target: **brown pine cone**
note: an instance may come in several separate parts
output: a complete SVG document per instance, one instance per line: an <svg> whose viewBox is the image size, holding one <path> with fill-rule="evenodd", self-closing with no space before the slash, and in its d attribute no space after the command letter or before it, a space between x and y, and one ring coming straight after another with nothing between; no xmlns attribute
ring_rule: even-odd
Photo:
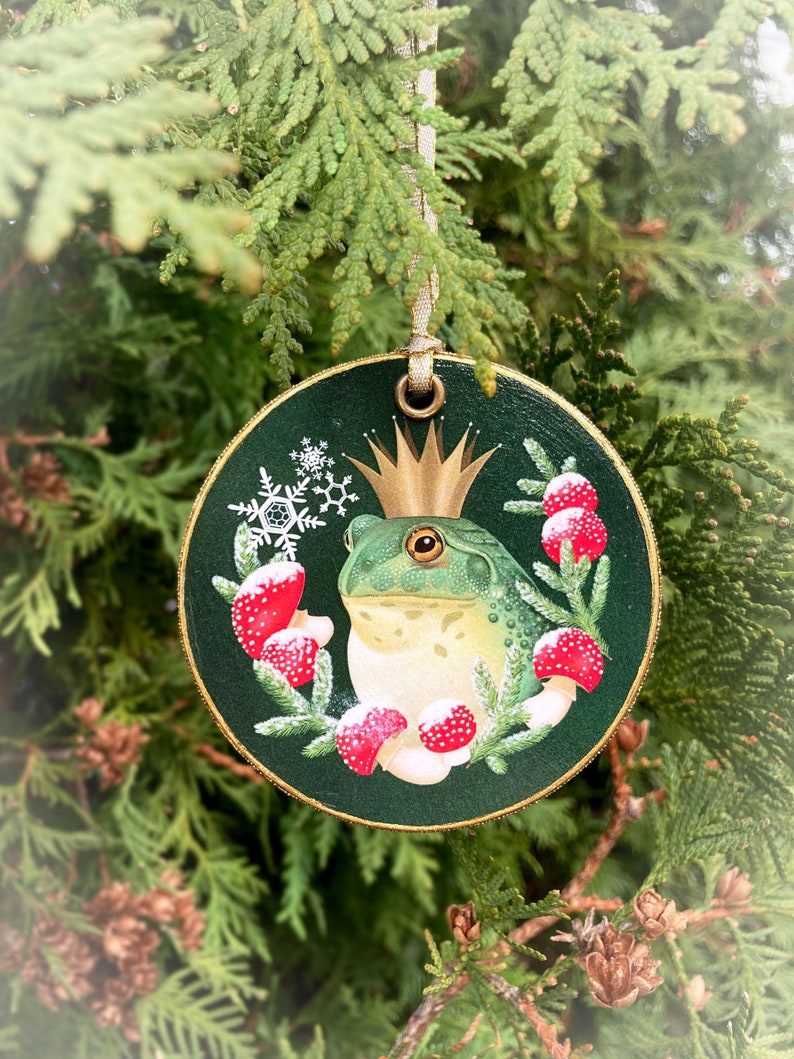
<svg viewBox="0 0 794 1059"><path fill-rule="evenodd" d="M638 942L631 934L619 931L608 923L602 933L595 938L593 950L585 958L585 969L588 975L591 997L602 1007L626 1007L633 1003L639 996L648 994L658 987L663 981L655 972L660 962L651 960L649 947Z"/></svg>
<svg viewBox="0 0 794 1059"><path fill-rule="evenodd" d="M123 767L141 761L140 747L148 741L148 736L144 734L140 723L125 725L113 719L97 727L88 743L78 748L76 755L80 760L83 768L87 770L96 768L100 770L102 788L120 785L124 779Z"/></svg>
<svg viewBox="0 0 794 1059"><path fill-rule="evenodd" d="M750 903L752 890L754 889L754 884L750 882L749 875L745 872L741 872L737 866L733 866L721 876L717 884L716 897L719 903L724 907L741 907Z"/></svg>
<svg viewBox="0 0 794 1059"><path fill-rule="evenodd" d="M633 903L635 919L649 939L653 940L665 933L675 934L685 930L688 922L686 914L677 912L675 902L671 900L665 900L654 889L647 889L641 894L635 897Z"/></svg>
<svg viewBox="0 0 794 1059"><path fill-rule="evenodd" d="M481 929L480 921L476 917L473 901L468 901L464 906L450 905L447 911L447 916L454 937L463 948L479 940Z"/></svg>

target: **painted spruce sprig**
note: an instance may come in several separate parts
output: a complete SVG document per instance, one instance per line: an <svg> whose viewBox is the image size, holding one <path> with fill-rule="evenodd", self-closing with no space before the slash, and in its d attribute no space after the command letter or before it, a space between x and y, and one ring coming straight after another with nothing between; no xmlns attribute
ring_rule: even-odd
<svg viewBox="0 0 794 1059"><path fill-rule="evenodd" d="M506 512L529 515L544 515L542 498L550 482L561 474L577 472L576 457L568 456L558 470L541 445L533 439L527 437L523 443L526 450L535 464L541 477L537 479L519 479L516 486L530 499L524 500L511 500L504 503L503 508Z"/></svg>
<svg viewBox="0 0 794 1059"><path fill-rule="evenodd" d="M609 649L599 630L598 621L606 605L610 578L610 562L608 556L602 555L594 564L586 557L582 557L577 564L573 559L573 549L569 540L562 542L559 571L548 564L537 561L533 564L533 571L537 578L554 591L564 595L568 602L568 609L547 598L535 585L529 582L516 582L516 586L523 600L557 627L577 627L588 633L598 644L604 655L609 655ZM594 572L588 600L585 596L585 587L592 568Z"/></svg>
<svg viewBox="0 0 794 1059"><path fill-rule="evenodd" d="M237 528L234 540L234 560L238 575L242 581L262 565L259 560L257 545L248 523L242 521Z"/></svg>
<svg viewBox="0 0 794 1059"><path fill-rule="evenodd" d="M238 525L235 535L233 551L235 567L241 582L258 569L261 565L258 555L258 549L247 523L243 522ZM219 575L212 577L212 583L223 599L231 605L234 601L235 596L240 587L239 583Z"/></svg>
<svg viewBox="0 0 794 1059"><path fill-rule="evenodd" d="M551 724L532 730L527 729L527 717L523 707L522 682L524 673L525 659L520 649L514 646L508 649L504 672L500 683L497 687L485 663L479 658L473 666L473 685L480 705L488 718L485 728L474 740L471 747L471 764L481 760L497 775L503 775L507 770L506 757L527 749L542 740L551 729Z"/></svg>
<svg viewBox="0 0 794 1059"><path fill-rule="evenodd" d="M287 554L278 550L264 564L260 561L257 544L248 523L243 522L238 525L235 535L233 549L235 567L239 578L239 583L219 575L212 576L212 582L213 586L227 603L232 604L243 581L250 575L265 565L287 561Z"/></svg>
<svg viewBox="0 0 794 1059"><path fill-rule="evenodd" d="M314 738L303 748L302 754L310 758L321 757L336 750L335 736L338 719L326 713L330 705L333 689L333 674L332 661L328 652L321 649L317 654L315 675L310 700L288 683L284 676L268 663L258 660L253 663L253 671L258 682L284 713L255 724L254 728L257 733L266 737L316 734Z"/></svg>

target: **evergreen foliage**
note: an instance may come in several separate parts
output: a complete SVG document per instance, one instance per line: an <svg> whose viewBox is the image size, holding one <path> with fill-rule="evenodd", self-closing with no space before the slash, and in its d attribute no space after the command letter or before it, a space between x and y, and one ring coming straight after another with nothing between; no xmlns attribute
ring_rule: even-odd
<svg viewBox="0 0 794 1059"><path fill-rule="evenodd" d="M486 0L429 14L411 0L199 0L34 1L2 15L0 97L6 135L0 148L0 292L4 305L0 371L0 1055L324 1059L481 1054L646 1059L773 1059L794 1054L792 927L792 460L787 415L794 327L791 136L759 61L757 27L793 28L784 0L616 5L578 0ZM485 388L497 355L562 393L603 431L629 464L651 512L664 572L664 614L658 646L633 717L607 752L558 793L501 821L444 837L356 828L283 797L232 754L195 692L177 640L176 553L192 499L218 451L277 389L334 361L404 344L416 291L435 265L442 295L433 321L449 348L476 356ZM440 104L420 112L439 132L437 169L415 163L402 138L423 102L405 89L419 62L394 50L438 17ZM558 570L536 570L564 613L595 634L609 564L574 565L565 554ZM480 694L494 726L475 750L495 770L514 767L509 751L521 659L513 658L499 688L481 672ZM593 984L607 917L633 973L664 981L626 1006L603 1007ZM311 698L283 686L284 716L321 753L330 667ZM529 519L555 467L528 443L526 476L509 510ZM441 220L437 238L416 218L407 161ZM244 523L234 544L239 582L259 565ZM652 887L658 898L656 921L635 902ZM215 578L216 590L231 603L238 581Z"/></svg>
<svg viewBox="0 0 794 1059"><path fill-rule="evenodd" d="M199 182L215 182L238 170L231 154L207 150L146 150L173 125L212 113L216 104L209 96L177 90L173 84L151 82L130 95L123 88L144 81L151 62L161 58L165 50L162 39L172 28L166 19L144 18L118 24L102 11L91 18L47 32L1 41L0 60L4 73L0 97L6 135L15 143L15 150L4 154L0 181L0 217L16 220L21 214L27 222L26 249L34 261L48 261L73 230L75 214L86 214L106 195L112 210L112 231L125 249L142 250L157 224L182 233L198 266L212 273L224 270L251 290L259 289L259 272L255 260L233 244L227 236L247 223L243 211L187 201L176 193Z"/></svg>
<svg viewBox="0 0 794 1059"><path fill-rule="evenodd" d="M550 725L527 730L520 691L526 662L519 649L515 647L508 649L505 670L498 688L485 664L481 659L475 663L472 681L479 704L487 719L485 729L474 738L471 750L471 763L483 760L495 774L502 775L507 769L509 756L536 744L548 734Z"/></svg>
<svg viewBox="0 0 794 1059"><path fill-rule="evenodd" d="M628 139L637 136L626 110L627 88L633 80L640 116L656 120L675 92L677 126L689 132L700 118L712 134L732 143L747 129L738 113L745 103L739 93L725 90L741 77L730 62L732 53L750 38L763 20L775 15L791 24L791 11L786 3L730 3L723 5L709 31L696 42L666 48L662 33L673 25L668 17L634 9L565 0L535 0L515 42L509 58L495 82L505 88L505 108L512 128L530 133L522 148L526 156L546 158L541 175L555 180L549 197L558 226L565 228L577 203L577 187L590 179L594 160L602 157L609 128L622 121Z"/></svg>

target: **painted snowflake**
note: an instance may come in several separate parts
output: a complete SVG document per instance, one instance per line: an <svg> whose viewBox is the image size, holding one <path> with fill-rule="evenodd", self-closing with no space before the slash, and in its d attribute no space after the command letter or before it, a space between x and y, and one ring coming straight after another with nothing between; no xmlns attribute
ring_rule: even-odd
<svg viewBox="0 0 794 1059"><path fill-rule="evenodd" d="M264 467L260 467L261 486L256 497L247 502L229 504L228 508L239 515L244 515L252 525L251 537L256 547L264 543L283 552L286 558L294 560L296 556L296 545L305 531L326 525L324 520L309 513L306 492L309 485L309 477L301 478L294 486L275 483Z"/></svg>
<svg viewBox="0 0 794 1059"><path fill-rule="evenodd" d="M321 440L315 444L310 437L302 437L300 450L293 450L290 454L290 459L294 462L297 473L306 475L316 480L320 479L327 468L334 465L334 459L327 455L328 441Z"/></svg>
<svg viewBox="0 0 794 1059"><path fill-rule="evenodd" d="M336 481L332 472L325 472L326 485L315 485L312 490L316 495L325 497L319 509L322 514L334 507L339 516L344 516L346 512L346 504L358 501L359 497L355 492L349 492L348 487L352 480L352 475L344 476L341 481Z"/></svg>

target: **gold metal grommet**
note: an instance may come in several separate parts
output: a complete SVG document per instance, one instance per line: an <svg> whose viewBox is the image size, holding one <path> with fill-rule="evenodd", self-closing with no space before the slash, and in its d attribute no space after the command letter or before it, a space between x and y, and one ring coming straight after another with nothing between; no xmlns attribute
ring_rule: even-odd
<svg viewBox="0 0 794 1059"><path fill-rule="evenodd" d="M429 397L420 398L416 404L411 403L408 396L409 390L409 377L406 373L398 381L395 387L395 403L402 414L408 418L419 420L427 420L436 415L444 405L446 397L444 385L437 375L433 375Z"/></svg>

